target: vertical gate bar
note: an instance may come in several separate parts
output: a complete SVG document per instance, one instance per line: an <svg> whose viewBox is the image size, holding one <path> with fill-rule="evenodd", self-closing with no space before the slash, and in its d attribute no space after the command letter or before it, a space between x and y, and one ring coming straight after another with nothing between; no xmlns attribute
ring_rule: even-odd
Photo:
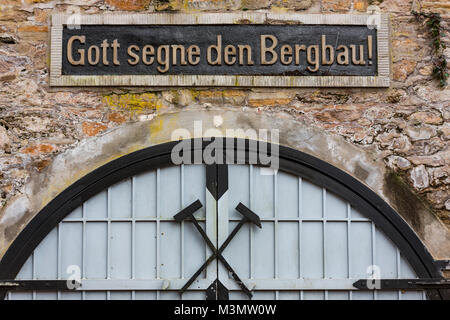
<svg viewBox="0 0 450 320"><path fill-rule="evenodd" d="M205 165L206 175L205 204L205 232L213 244L217 247L218 235L218 215L219 206L217 197L218 181L218 164L211 164L209 165ZM214 259L214 261L206 267L206 278L212 281L216 280L218 276L219 266L217 259ZM213 253L205 243L204 249L205 257L209 257Z"/></svg>
<svg viewBox="0 0 450 320"><path fill-rule="evenodd" d="M323 232L322 244L323 246L322 251L323 249L323 278L325 279L327 278L326 261L327 263L326 257L327 253L326 246L326 239L327 241L326 232L326 195L327 197L326 189L322 187L322 204ZM324 297L326 301L328 297L328 290L324 290Z"/></svg>
<svg viewBox="0 0 450 320"><path fill-rule="evenodd" d="M217 217L218 219L217 210L217 164L206 164L205 167L206 172L205 199L205 231L208 237L215 246L217 246ZM217 279L218 268L217 259L213 259L215 260L205 268L206 279L213 281ZM212 253L209 247L205 244L203 248L205 255L205 257L209 257Z"/></svg>
<svg viewBox="0 0 450 320"><path fill-rule="evenodd" d="M160 200L159 202L160 194L160 170L159 167L156 171L156 231L157 235L156 240L156 278L160 280ZM160 291L158 289L156 292L156 300L159 300L160 295Z"/></svg>
<svg viewBox="0 0 450 320"><path fill-rule="evenodd" d="M134 175L131 179L131 214L132 218L131 241L131 278L135 280L135 267L136 261L135 263L136 257L135 249L136 243L136 224L135 203L135 186L136 188L135 181L135 177ZM132 300L135 300L135 290L132 290L131 294L132 296Z"/></svg>
<svg viewBox="0 0 450 320"><path fill-rule="evenodd" d="M351 207L350 203L347 202L347 262L348 274L348 278L352 278L351 269L351 258L350 260L351 254ZM352 300L352 292L350 289L348 293L349 295L349 300Z"/></svg>
<svg viewBox="0 0 450 320"><path fill-rule="evenodd" d="M106 255L107 259L106 269L107 267L106 274L106 278L110 280L110 262L111 240L110 242L111 236L111 189L109 186L107 189L107 251ZM106 299L110 301L110 292L108 289L106 292Z"/></svg>
<svg viewBox="0 0 450 320"><path fill-rule="evenodd" d="M56 228L57 230L57 280L60 280L61 278L61 233L60 224L63 222L59 222L61 223L58 223ZM57 293L57 300L60 300L61 298L61 291L58 290Z"/></svg>
<svg viewBox="0 0 450 320"><path fill-rule="evenodd" d="M302 178L298 176L298 242L299 256L298 273L300 280L302 277L302 252L301 248L302 244L302 223L303 213L302 204L303 206L302 197ZM303 300L303 292L304 291L300 290L299 295L300 300Z"/></svg>
<svg viewBox="0 0 450 320"><path fill-rule="evenodd" d="M301 248L302 244L302 223L303 215L302 188L302 179L300 176L298 179L298 218L299 240L298 238L299 244L298 243L299 249L299 271L298 269L299 274L299 278L302 278L302 252Z"/></svg>
<svg viewBox="0 0 450 320"><path fill-rule="evenodd" d="M230 180L229 173L229 168L227 164L223 163L216 164L216 175L217 187L216 192L217 196L216 207L216 213L215 217L216 221L216 232L215 245L218 249L222 246L229 235L229 226L230 222L228 197L229 199L229 184ZM225 279L230 278L230 273L224 264L220 263L218 259L216 259L216 267L217 279ZM218 299L229 299L228 293L224 294L225 290L219 282L217 285L218 291Z"/></svg>
<svg viewBox="0 0 450 320"><path fill-rule="evenodd" d="M85 277L86 253L86 212L85 214L86 209L85 205L85 201L82 206L82 263L81 278L84 279ZM82 300L85 300L85 295L86 295L85 291L82 291Z"/></svg>
<svg viewBox="0 0 450 320"><path fill-rule="evenodd" d="M396 259L397 275L397 279L400 279L401 277L401 266L400 251L397 247L396 250ZM398 296L398 300L402 300L401 291L402 290L398 290L397 294Z"/></svg>
<svg viewBox="0 0 450 320"><path fill-rule="evenodd" d="M376 237L375 231L376 233L375 225L372 221L371 223L371 233L372 251L371 255L372 263L372 272L374 272L374 269L376 265L376 242L375 235ZM377 297L377 292L375 289L373 292L373 296L374 300L377 300L378 296Z"/></svg>
<svg viewBox="0 0 450 320"><path fill-rule="evenodd" d="M217 178L217 192L218 198L216 204L216 247L219 248L224 242L227 238L229 234L229 220L230 222L228 206L229 188L229 174L228 169L229 169L227 164L217 164L216 168L217 168L216 176ZM225 279L229 277L229 272L222 263L220 263L216 259L217 265L216 263L217 277L219 279Z"/></svg>
<svg viewBox="0 0 450 320"><path fill-rule="evenodd" d="M33 251L32 256L32 279L35 280L36 280L35 263L35 251ZM36 291L32 291L32 300L36 300Z"/></svg>
<svg viewBox="0 0 450 320"><path fill-rule="evenodd" d="M274 214L274 276L276 280L278 277L278 220L277 199L277 191L278 193L277 184L277 172L274 171L273 183L274 185L273 189L274 191L273 198L274 208L273 206ZM277 289L275 292L275 300L278 300L279 295L279 291Z"/></svg>
<svg viewBox="0 0 450 320"><path fill-rule="evenodd" d="M180 271L181 275L181 279L184 279L184 253L185 249L184 242L184 221L182 221L180 225L181 245L181 267ZM180 172L181 178L181 182L180 184L181 188L180 193L181 191L181 195L180 199L181 199L180 207L183 208L185 204L184 203L184 177L185 175L184 164L181 164Z"/></svg>
<svg viewBox="0 0 450 320"><path fill-rule="evenodd" d="M253 233L252 231L253 229L251 225L249 225L249 256L250 254L249 277L251 279L253 279L253 256L252 243ZM253 195L253 165L250 164L249 169L249 203L250 209L253 209L252 203L254 202L252 201Z"/></svg>
<svg viewBox="0 0 450 320"><path fill-rule="evenodd" d="M183 220L180 224L180 228L181 246L180 251L181 249L180 256L181 254L180 279L184 279L184 254L185 250L184 241L184 222ZM184 174L185 176L184 164L181 164L180 169L180 181L181 179L180 186L180 194L181 192L180 201L180 208L184 208ZM180 299L183 300L183 293L180 293Z"/></svg>

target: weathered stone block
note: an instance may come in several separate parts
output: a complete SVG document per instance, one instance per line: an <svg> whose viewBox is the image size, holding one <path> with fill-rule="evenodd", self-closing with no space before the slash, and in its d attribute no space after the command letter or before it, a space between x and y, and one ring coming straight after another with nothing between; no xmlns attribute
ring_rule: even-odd
<svg viewBox="0 0 450 320"><path fill-rule="evenodd" d="M392 42L392 49L394 61L398 61L405 58L412 60L416 59L422 55L424 50L428 50L430 48L426 46L421 46L415 39L413 35L408 33L409 34L403 35L407 38L395 39ZM409 60L408 63L412 63Z"/></svg>
<svg viewBox="0 0 450 320"><path fill-rule="evenodd" d="M55 149L55 147L49 144L43 143L44 144L40 144L28 147L22 150L21 152L26 154L33 155L39 155L45 153L50 153L54 151Z"/></svg>
<svg viewBox="0 0 450 320"><path fill-rule="evenodd" d="M248 105L252 107L273 106L281 105L285 105L291 102L295 95L295 93L282 91L278 91L274 92L251 92L248 97Z"/></svg>
<svg viewBox="0 0 450 320"><path fill-rule="evenodd" d="M392 13L400 13L404 14L406 13L410 14L412 2L412 0L375 0L379 3L377 5L384 11Z"/></svg>
<svg viewBox="0 0 450 320"><path fill-rule="evenodd" d="M246 96L247 96L245 92L241 90L203 90L198 92L197 98L200 103L208 103L222 105L222 104L241 105L245 103Z"/></svg>
<svg viewBox="0 0 450 320"><path fill-rule="evenodd" d="M109 114L108 115L108 120L117 123L122 123L127 121L128 117L123 114L119 112L113 112Z"/></svg>
<svg viewBox="0 0 450 320"><path fill-rule="evenodd" d="M431 155L419 156L411 156L407 158L414 164L417 165L424 165L436 167L440 166L449 165L450 165L450 149L448 149L436 153Z"/></svg>
<svg viewBox="0 0 450 320"><path fill-rule="evenodd" d="M445 167L441 167L427 168L427 170L429 174L430 180L430 184L433 186L439 186L443 184L449 184L450 182L450 168L449 166Z"/></svg>
<svg viewBox="0 0 450 320"><path fill-rule="evenodd" d="M414 141L419 140L424 140L429 139L437 135L437 130L433 127L413 126L408 126L405 131L408 136Z"/></svg>
<svg viewBox="0 0 450 320"><path fill-rule="evenodd" d="M139 10L143 10L149 5L150 1L151 0L106 0L107 4L116 8L120 10L132 11Z"/></svg>
<svg viewBox="0 0 450 320"><path fill-rule="evenodd" d="M404 59L399 62L393 64L393 79L397 81L405 81L408 76L413 72L417 64L417 62L413 60Z"/></svg>
<svg viewBox="0 0 450 320"><path fill-rule="evenodd" d="M10 147L11 141L7 133L7 131L4 127L0 125L0 152L1 150L5 151L5 150Z"/></svg>
<svg viewBox="0 0 450 320"><path fill-rule="evenodd" d="M442 124L443 120L440 114L441 113L436 112L426 111L421 111L414 113L407 118L414 123L422 123L431 124L435 125Z"/></svg>
<svg viewBox="0 0 450 320"><path fill-rule="evenodd" d="M83 122L82 125L82 130L85 135L90 136L94 136L105 130L107 127L106 125L101 123L95 122Z"/></svg>
<svg viewBox="0 0 450 320"><path fill-rule="evenodd" d="M442 134L442 138L446 140L450 140L450 123L446 123L441 129L440 127L440 131Z"/></svg>
<svg viewBox="0 0 450 320"><path fill-rule="evenodd" d="M272 3L272 7L278 7L287 8L295 10L304 10L309 8L312 6L313 2L312 0L273 0Z"/></svg>
<svg viewBox="0 0 450 320"><path fill-rule="evenodd" d="M165 11L180 10L186 7L187 7L186 1L182 0L166 0L168 1L162 0L153 0L151 3L153 4L156 11Z"/></svg>
<svg viewBox="0 0 450 320"><path fill-rule="evenodd" d="M432 65L428 65L423 67L418 70L420 74L424 76L428 76L432 75L433 71L433 67L434 68Z"/></svg>
<svg viewBox="0 0 450 320"><path fill-rule="evenodd" d="M48 26L30 25L23 25L25 26L20 26L18 29L18 31L23 33L30 32L48 32Z"/></svg>
<svg viewBox="0 0 450 320"><path fill-rule="evenodd" d="M449 188L447 187L442 187L434 192L430 192L426 194L427 200L433 204L435 208L441 209L445 208L445 202L449 199L448 196L450 192Z"/></svg>
<svg viewBox="0 0 450 320"><path fill-rule="evenodd" d="M448 14L450 10L450 3L446 0L436 0L432 1L428 0L429 1L423 1L421 4L423 10L426 11L439 13L444 14Z"/></svg>
<svg viewBox="0 0 450 320"><path fill-rule="evenodd" d="M399 156L392 155L387 158L387 164L390 168L395 169L406 170L411 168L411 162L404 158Z"/></svg>
<svg viewBox="0 0 450 320"><path fill-rule="evenodd" d="M354 9L360 12L366 12L368 7L368 1L366 0L355 0L354 3Z"/></svg>
<svg viewBox="0 0 450 320"><path fill-rule="evenodd" d="M424 165L420 165L412 169L410 173L410 178L412 182L414 187L420 190L428 187L429 185L429 177Z"/></svg>
<svg viewBox="0 0 450 320"><path fill-rule="evenodd" d="M117 94L107 95L103 97L103 101L107 107L112 108L137 112L141 112L145 110L155 110L159 109L164 106L164 103L156 93L136 93Z"/></svg>
<svg viewBox="0 0 450 320"><path fill-rule="evenodd" d="M256 9L260 9L269 8L271 4L271 0L242 0L242 9L249 9L253 10Z"/></svg>
<svg viewBox="0 0 450 320"><path fill-rule="evenodd" d="M227 1L219 0L187 0L187 5L186 3L187 8L191 9L202 10L227 10L234 9L234 10L238 9L242 7L241 0L231 0Z"/></svg>
<svg viewBox="0 0 450 320"><path fill-rule="evenodd" d="M351 8L351 0L322 0L322 11L325 12L329 11L336 12L346 12L350 10Z"/></svg>
<svg viewBox="0 0 450 320"><path fill-rule="evenodd" d="M326 110L322 112L317 113L314 117L320 121L327 122L336 122L334 123L343 122L349 122L359 120L363 111L359 109L354 105L338 105L332 110Z"/></svg>
<svg viewBox="0 0 450 320"><path fill-rule="evenodd" d="M17 57L5 55L0 55L0 81L8 81L12 80L16 78L20 70L24 68L28 64L30 64L30 60L24 57Z"/></svg>

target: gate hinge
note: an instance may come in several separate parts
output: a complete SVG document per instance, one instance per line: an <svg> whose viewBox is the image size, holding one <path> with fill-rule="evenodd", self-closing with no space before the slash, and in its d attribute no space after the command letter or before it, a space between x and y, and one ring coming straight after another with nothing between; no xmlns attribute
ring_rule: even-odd
<svg viewBox="0 0 450 320"><path fill-rule="evenodd" d="M81 287L81 283L75 280L69 281L70 287L68 285L68 280L0 280L0 290L13 291L24 291L28 290L37 291L47 291L51 290L64 291L68 291L75 290L80 287Z"/></svg>
<svg viewBox="0 0 450 320"><path fill-rule="evenodd" d="M7 281L5 282L0 282L0 288L9 288L18 286L20 285L16 282Z"/></svg>

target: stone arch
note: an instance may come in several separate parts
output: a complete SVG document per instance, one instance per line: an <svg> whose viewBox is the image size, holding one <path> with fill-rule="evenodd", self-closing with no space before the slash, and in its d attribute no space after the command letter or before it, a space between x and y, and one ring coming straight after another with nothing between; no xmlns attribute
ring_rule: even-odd
<svg viewBox="0 0 450 320"><path fill-rule="evenodd" d="M209 110L191 110L160 115L148 121L137 122L124 125L82 142L76 147L57 156L49 167L32 177L28 183L23 194L12 199L0 214L0 258L4 255L7 249L34 216L62 191L90 172L115 159L135 151L171 141L173 130L182 128L188 132L191 138L199 138L204 136L208 129L214 129L226 138L228 129L243 129L232 137L247 138L241 134L248 129L279 129L279 144L316 157L342 170L366 185L395 210L413 229L435 260L450 259L450 232L425 204L420 201L394 174L387 169L382 160L378 158L374 149L362 149L346 141L342 137L326 133L321 130L287 118L262 115L252 111L242 112L212 108Z"/></svg>

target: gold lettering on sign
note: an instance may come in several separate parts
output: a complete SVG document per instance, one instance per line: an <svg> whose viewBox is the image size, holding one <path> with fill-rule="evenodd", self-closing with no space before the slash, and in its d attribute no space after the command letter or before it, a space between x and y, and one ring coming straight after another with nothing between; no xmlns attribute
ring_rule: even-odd
<svg viewBox="0 0 450 320"><path fill-rule="evenodd" d="M127 50L128 55L133 58L134 58L134 60L130 59L128 59L128 63L131 65L135 65L138 64L140 59L138 54L132 51L134 50L138 52L139 52L139 47L136 45L130 45Z"/></svg>
<svg viewBox="0 0 450 320"><path fill-rule="evenodd" d="M325 65L332 65L334 62L334 49L331 45L327 45L326 42L326 36L324 35L321 36L322 48L322 64ZM328 60L327 56L327 52L328 52L329 58Z"/></svg>
<svg viewBox="0 0 450 320"><path fill-rule="evenodd" d="M217 45L210 45L207 49L207 60L208 64L213 65L221 65L222 63L221 57L222 45L222 37L221 35L217 35ZM214 60L212 60L212 51L215 50L217 55L216 59Z"/></svg>
<svg viewBox="0 0 450 320"><path fill-rule="evenodd" d="M78 52L80 56L79 60L75 60L73 59L72 50L73 41L78 40L81 44L85 44L85 40L86 40L85 36L73 36L69 38L67 45L67 58L70 64L75 65L85 65L85 50L83 49L78 49Z"/></svg>
<svg viewBox="0 0 450 320"><path fill-rule="evenodd" d="M113 64L116 65L120 65L120 63L118 59L118 50L117 50L120 46L117 39L115 39L112 44L111 46L113 49Z"/></svg>
<svg viewBox="0 0 450 320"><path fill-rule="evenodd" d="M312 72L316 72L319 68L319 46L317 45L311 45L313 46L308 46L307 51L307 62L312 65L314 65L314 68L312 68L309 66L308 65L307 69Z"/></svg>
<svg viewBox="0 0 450 320"><path fill-rule="evenodd" d="M161 66L158 66L157 69L159 72L163 73L167 72L169 68L170 56L169 57L170 47L167 45L161 45L163 46L159 46L157 50L157 61ZM163 52L164 50L164 54Z"/></svg>
<svg viewBox="0 0 450 320"><path fill-rule="evenodd" d="M254 65L254 62L252 58L252 50L250 45L238 45L239 53L239 65L244 65L244 51L248 52L247 53L247 65Z"/></svg>
<svg viewBox="0 0 450 320"><path fill-rule="evenodd" d="M282 64L288 65L292 63L292 47L288 45L283 45L280 50L280 60Z"/></svg>
<svg viewBox="0 0 450 320"><path fill-rule="evenodd" d="M302 51L306 51L306 46L304 45L297 45L296 43L295 48L295 64L298 65L300 64L300 52Z"/></svg>
<svg viewBox="0 0 450 320"><path fill-rule="evenodd" d="M177 65L177 49L178 51L179 49L181 58L180 57L181 63L181 65L185 65L187 64L185 56L185 47L182 45L171 45L172 49L172 63L173 65Z"/></svg>
<svg viewBox="0 0 450 320"><path fill-rule="evenodd" d="M109 48L108 40L104 39L101 45L102 51L102 61L103 65L109 65L109 61L107 59L107 48Z"/></svg>
<svg viewBox="0 0 450 320"><path fill-rule="evenodd" d="M188 56L188 60L189 64L193 65L197 65L200 61L200 50L199 46L195 45L192 45L188 47L187 52Z"/></svg>
<svg viewBox="0 0 450 320"><path fill-rule="evenodd" d="M142 72L144 66L153 66L150 72L155 73L155 69L160 73L167 73L172 66L188 66L187 68L179 67L175 70L180 73L185 70L191 75L193 69L187 69L201 63L216 66L232 66L237 64L241 66L251 66L255 65L253 54L261 61L256 61L255 74L261 73L261 66L277 65L274 69L274 74L281 74L286 71L293 74L303 74L304 71L312 73L316 72L323 66L339 65L344 66L352 65L369 66L373 64L376 57L375 39L370 35L365 36L353 44L338 44L345 39L339 41L339 35L332 35L318 34L316 39L308 39L307 44L283 42L283 38L278 38L273 34L259 34L259 50L246 43L235 44L232 38L223 38L221 34L217 34L212 42L205 44L165 44L161 45L141 44L128 44L127 40L123 40L126 50L128 67L140 65L138 70ZM121 45L118 39L100 39L96 44L88 40L88 35L75 35L68 38L66 54L68 63L75 66L96 65L104 66L113 71L115 66L119 66L123 52L119 52ZM230 73L235 74L237 69L233 69ZM327 36L329 41L335 45L327 43ZM114 69L121 73L122 69ZM283 66L292 66L289 69ZM206 62L200 60L206 58Z"/></svg>
<svg viewBox="0 0 450 320"><path fill-rule="evenodd" d="M278 43L278 41L276 37L272 35L262 35L260 36L261 56L261 64L264 65L270 65L274 64L277 60L278 59L278 55L274 50ZM266 40L269 39L272 41L272 45L269 47L266 46ZM268 52L272 55L272 59L267 61L266 56Z"/></svg>
<svg viewBox="0 0 450 320"><path fill-rule="evenodd" d="M373 61L372 63L372 52L373 48L372 45L372 37L370 34L368 37L368 53L369 65L372 65Z"/></svg>
<svg viewBox="0 0 450 320"><path fill-rule="evenodd" d="M236 60L236 48L232 45L227 45L224 49L224 61L227 65L231 65L235 64Z"/></svg>
<svg viewBox="0 0 450 320"><path fill-rule="evenodd" d="M352 51L352 63L356 65L365 65L364 54L364 46L362 45L359 46L359 59L356 58L356 52L357 50L356 45L350 45L350 47Z"/></svg>
<svg viewBox="0 0 450 320"><path fill-rule="evenodd" d="M147 65L149 65L153 64L154 60L154 47L150 45L146 45L143 47L142 54L142 62Z"/></svg>
<svg viewBox="0 0 450 320"><path fill-rule="evenodd" d="M338 64L343 65L348 65L349 63L349 51L347 46L341 45L339 46L338 46L336 51L337 51L338 53L336 59ZM338 51L342 50L342 52L338 52Z"/></svg>
<svg viewBox="0 0 450 320"><path fill-rule="evenodd" d="M87 55L88 61L90 65L94 65L98 64L100 57L99 47L98 47L94 45L89 47ZM94 58L93 56L94 53Z"/></svg>

